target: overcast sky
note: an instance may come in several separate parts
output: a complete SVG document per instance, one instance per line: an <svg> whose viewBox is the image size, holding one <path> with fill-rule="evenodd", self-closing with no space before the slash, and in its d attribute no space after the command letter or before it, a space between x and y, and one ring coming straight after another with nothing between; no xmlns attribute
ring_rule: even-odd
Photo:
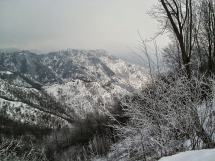
<svg viewBox="0 0 215 161"><path fill-rule="evenodd" d="M157 3L157 0L0 0L0 48L4 48L15 47L21 49L37 49L42 52L56 51L58 50L70 48L81 49L104 49L111 54L120 54L130 52L127 46L133 49L138 45L139 37L137 31L138 30L143 38L149 38L153 36L157 30L157 21L153 19L146 13L152 6L152 5ZM164 37L160 37L157 41L159 46L163 46L168 43L168 39Z"/></svg>

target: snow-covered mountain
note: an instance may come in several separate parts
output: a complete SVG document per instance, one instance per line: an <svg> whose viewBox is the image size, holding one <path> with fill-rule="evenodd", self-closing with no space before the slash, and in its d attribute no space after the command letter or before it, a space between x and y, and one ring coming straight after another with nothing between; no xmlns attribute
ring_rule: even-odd
<svg viewBox="0 0 215 161"><path fill-rule="evenodd" d="M140 66L128 63L108 54L103 50L82 50L68 49L57 52L53 52L46 54L40 55L27 51L1 52L0 55L0 115L21 123L36 124L44 124L44 126L52 128L58 126L69 126L74 117L84 118L86 114L95 112L106 113L113 108L116 102L124 96L129 94L134 90L142 88L146 83L148 81L147 70Z"/></svg>

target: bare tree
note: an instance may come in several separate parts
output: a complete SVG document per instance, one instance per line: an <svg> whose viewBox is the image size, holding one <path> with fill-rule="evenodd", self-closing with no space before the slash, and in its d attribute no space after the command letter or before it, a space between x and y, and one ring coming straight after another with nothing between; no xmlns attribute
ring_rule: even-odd
<svg viewBox="0 0 215 161"><path fill-rule="evenodd" d="M205 72L206 70L210 74L214 72L215 48L215 5L213 0L200 0L196 1L192 0L159 0L159 4L151 11L151 15L159 21L162 25L162 30L170 31L173 40L177 39L177 43L180 48L180 55L182 62L183 66L185 66L187 74L189 78L192 72L191 66L196 64L192 61L197 59L198 57L198 61L202 63L201 69ZM204 63L207 59L207 65ZM206 69L205 64L207 67Z"/></svg>
<svg viewBox="0 0 215 161"><path fill-rule="evenodd" d="M193 53L193 49L195 42L194 31L196 27L195 26L197 21L196 14L196 9L199 4L198 2L190 0L159 0L159 4L161 4L153 8L150 14L160 22L162 27L162 31L164 30L168 30L175 37L178 42L180 49L180 53L182 61L183 66L185 67L188 78L190 78L191 77L190 60Z"/></svg>
<svg viewBox="0 0 215 161"><path fill-rule="evenodd" d="M202 49L203 51L202 55L203 54L206 55L208 62L208 70L213 73L214 72L215 72L214 66L215 62L215 4L213 0L206 0L202 1L199 9L200 11L200 17L199 15L200 20L200 24L198 38L199 42L201 42L202 43L198 43L198 47Z"/></svg>

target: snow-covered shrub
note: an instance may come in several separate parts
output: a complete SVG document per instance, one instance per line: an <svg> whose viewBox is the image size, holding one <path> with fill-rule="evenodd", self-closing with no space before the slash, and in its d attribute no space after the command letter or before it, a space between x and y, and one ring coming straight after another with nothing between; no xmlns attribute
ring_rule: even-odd
<svg viewBox="0 0 215 161"><path fill-rule="evenodd" d="M118 158L122 157L126 160L151 160L151 159L167 155L180 151L191 149L211 148L215 146L215 139L214 135L215 129L214 102L214 94L213 85L214 79L205 77L201 75L195 74L189 79L186 76L182 70L174 73L158 76L142 91L137 91L133 97L127 97L123 99L121 103L124 108L124 116L130 118L126 125L117 124L114 128L118 131L118 135L122 140L112 146L113 152L111 158ZM183 144L189 141L189 144Z"/></svg>
<svg viewBox="0 0 215 161"><path fill-rule="evenodd" d="M24 148L24 144L22 138L22 137L18 139L11 138L7 138L3 135L1 135L0 142L0 160L3 161L45 161L47 160L46 156L44 152L44 149L35 149L32 145L29 151L25 151L24 153L19 152Z"/></svg>

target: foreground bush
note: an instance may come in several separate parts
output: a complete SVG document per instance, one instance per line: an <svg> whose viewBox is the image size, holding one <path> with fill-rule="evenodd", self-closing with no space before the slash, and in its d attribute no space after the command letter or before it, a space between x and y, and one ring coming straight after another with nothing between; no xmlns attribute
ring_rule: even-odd
<svg viewBox="0 0 215 161"><path fill-rule="evenodd" d="M3 135L1 135L0 144L0 160L3 161L45 161L47 160L44 152L44 149L35 149L31 143L30 144L29 143L30 147L28 151L23 150L27 147L23 143L22 137L21 137L18 139L11 138L7 138Z"/></svg>
<svg viewBox="0 0 215 161"><path fill-rule="evenodd" d="M149 86L141 92L136 92L136 95L132 97L128 97L122 100L122 104L124 107L124 116L129 117L129 121L125 126L117 125L114 128L118 131L118 135L121 139L121 141L112 146L113 152L112 157L118 158L122 156L128 160L149 160L163 156L190 149L215 148L215 139L214 135L215 131L215 119L213 107L214 91L214 78L206 78L195 73L189 80L182 71L179 72L160 76L153 80Z"/></svg>

